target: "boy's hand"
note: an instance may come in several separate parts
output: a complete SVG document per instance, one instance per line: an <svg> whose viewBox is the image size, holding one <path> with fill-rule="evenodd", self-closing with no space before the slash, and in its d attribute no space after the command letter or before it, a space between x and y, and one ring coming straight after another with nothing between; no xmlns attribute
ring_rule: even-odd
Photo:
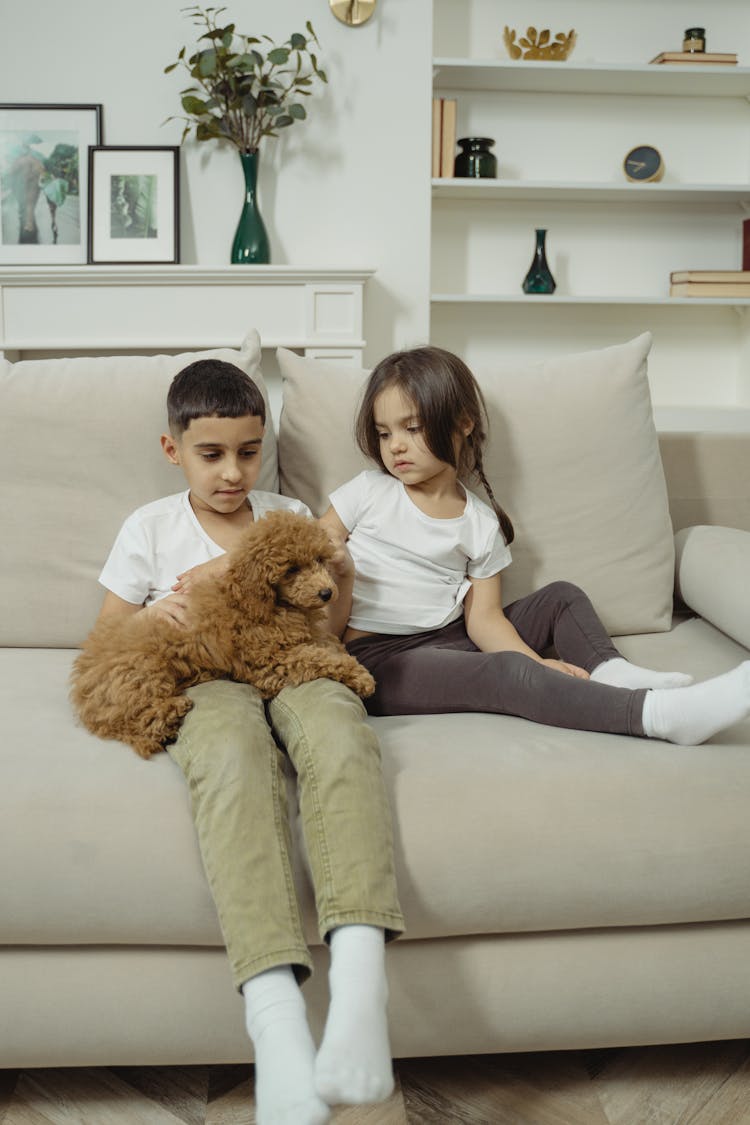
<svg viewBox="0 0 750 1125"><path fill-rule="evenodd" d="M197 582L220 577L228 570L229 560L228 555L224 554L201 564L195 566L179 575L171 588L175 591L181 593L188 593L192 586Z"/></svg>
<svg viewBox="0 0 750 1125"><path fill-rule="evenodd" d="M175 593L164 597L145 608L142 612L165 618L172 623L184 628L188 623L188 596L184 593Z"/></svg>

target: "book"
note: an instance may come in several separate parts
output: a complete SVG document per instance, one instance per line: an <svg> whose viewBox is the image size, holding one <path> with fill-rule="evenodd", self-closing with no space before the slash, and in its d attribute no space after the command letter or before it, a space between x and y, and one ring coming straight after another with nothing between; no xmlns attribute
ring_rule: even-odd
<svg viewBox="0 0 750 1125"><path fill-rule="evenodd" d="M456 148L457 112L457 103L455 99L444 98L442 108L442 131L440 176L444 178L452 178L454 174L455 152Z"/></svg>
<svg viewBox="0 0 750 1125"><path fill-rule="evenodd" d="M743 271L750 271L750 219L744 219L742 223L742 267Z"/></svg>
<svg viewBox="0 0 750 1125"><path fill-rule="evenodd" d="M750 270L685 270L681 271L673 271L670 275L671 283L692 282L698 282L707 283L712 282L735 283L739 282L750 283Z"/></svg>
<svg viewBox="0 0 750 1125"><path fill-rule="evenodd" d="M737 65L737 55L733 53L703 52L681 52L662 52L649 61L653 64L673 63L694 64L724 64Z"/></svg>
<svg viewBox="0 0 750 1125"><path fill-rule="evenodd" d="M691 282L671 283L670 288L670 296L677 297L710 297L721 298L734 297L750 299L750 281L744 282Z"/></svg>
<svg viewBox="0 0 750 1125"><path fill-rule="evenodd" d="M432 153L431 174L432 178L438 178L441 174L442 123L443 98L433 98L432 105Z"/></svg>

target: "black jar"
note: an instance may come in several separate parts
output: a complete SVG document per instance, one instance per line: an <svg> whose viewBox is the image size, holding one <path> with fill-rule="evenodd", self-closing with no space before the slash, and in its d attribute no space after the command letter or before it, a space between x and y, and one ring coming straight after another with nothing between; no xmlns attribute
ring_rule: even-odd
<svg viewBox="0 0 750 1125"><path fill-rule="evenodd" d="M683 52L690 53L704 53L706 49L706 45L705 28L697 27L686 29L683 42Z"/></svg>
<svg viewBox="0 0 750 1125"><path fill-rule="evenodd" d="M479 137L468 137L457 140L462 150L455 158L454 173L455 177L474 178L497 178L497 158L489 149L495 144L494 139Z"/></svg>

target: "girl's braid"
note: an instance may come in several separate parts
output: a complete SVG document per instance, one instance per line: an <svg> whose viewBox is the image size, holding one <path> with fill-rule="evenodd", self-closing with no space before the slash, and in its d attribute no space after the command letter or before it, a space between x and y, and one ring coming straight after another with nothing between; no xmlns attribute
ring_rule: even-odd
<svg viewBox="0 0 750 1125"><path fill-rule="evenodd" d="M472 449L474 460L472 471L479 479L489 499L497 517L503 535L507 545L514 540L514 529L511 519L497 501L492 488L485 473L480 443L473 440L475 434L469 433L468 439Z"/></svg>

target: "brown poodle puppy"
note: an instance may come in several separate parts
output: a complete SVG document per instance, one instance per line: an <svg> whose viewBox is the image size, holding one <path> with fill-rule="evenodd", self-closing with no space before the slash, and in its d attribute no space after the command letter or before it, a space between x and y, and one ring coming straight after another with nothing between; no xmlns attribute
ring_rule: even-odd
<svg viewBox="0 0 750 1125"><path fill-rule="evenodd" d="M285 687L324 677L342 682L363 697L373 693L374 679L326 628L325 604L338 596L326 564L335 553L327 534L316 522L292 512L275 511L253 524L230 554L228 569L222 577L197 584L190 595L190 624L184 628L158 615L139 613L123 618L106 618L97 624L85 641L73 667L71 699L84 725L97 736L128 742L145 759L176 738L182 719L193 704L184 691L194 684L221 678L252 684L268 699Z"/></svg>

